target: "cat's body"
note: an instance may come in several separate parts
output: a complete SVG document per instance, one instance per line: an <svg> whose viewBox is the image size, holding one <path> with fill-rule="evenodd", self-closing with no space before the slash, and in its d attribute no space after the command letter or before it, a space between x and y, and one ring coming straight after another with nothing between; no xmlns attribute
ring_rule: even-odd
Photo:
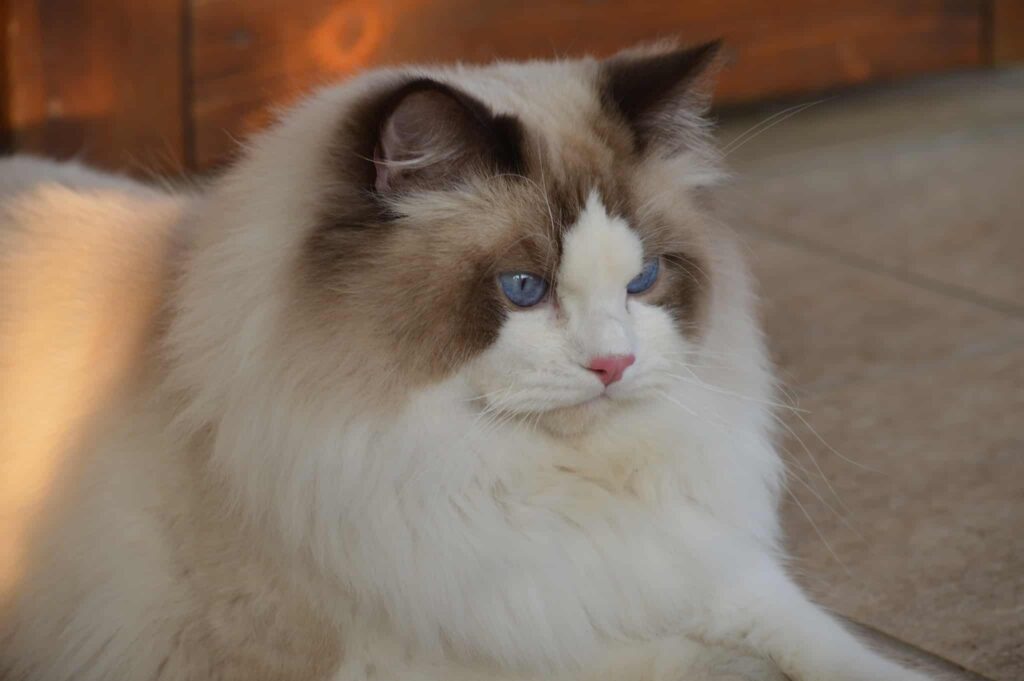
<svg viewBox="0 0 1024 681"><path fill-rule="evenodd" d="M0 454L11 471L41 461L40 488L0 507L10 537L0 613L0 671L13 679L328 679L334 681L532 679L776 679L775 665L799 681L918 680L866 651L804 597L783 573L776 508L783 469L771 443L772 379L759 335L748 276L731 237L706 214L697 194L719 176L693 108L692 87L710 52L699 51L450 70L379 72L322 93L292 112L204 195L174 197L75 169L14 160L0 166L5 283L46 262L62 201L40 198L67 191L76 235L91 253L104 253L116 234L106 213L81 207L121 201L144 220L120 227L152 235L117 256L137 263L127 285L136 295L129 338L97 376L84 356L57 366L21 362L12 325L33 308L12 298L0 307L1 370L11 431ZM67 393L90 395L87 406L48 429L75 436L28 437L34 422L11 390L16 366L43 366Z"/></svg>

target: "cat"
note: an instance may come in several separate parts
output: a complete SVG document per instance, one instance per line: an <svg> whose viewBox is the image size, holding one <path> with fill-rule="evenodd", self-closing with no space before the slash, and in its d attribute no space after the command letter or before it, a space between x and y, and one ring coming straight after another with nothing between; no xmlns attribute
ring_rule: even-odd
<svg viewBox="0 0 1024 681"><path fill-rule="evenodd" d="M176 194L72 165L18 157L1 164L0 353L5 413L4 478L0 677L13 680L406 680L923 681L925 677L872 653L804 595L787 574L776 509L784 471L773 444L773 376L759 330L753 286L734 237L714 216L707 197L724 175L704 118L719 47L714 43L695 47L645 46L606 58L375 70L315 93L249 142L233 166L204 190Z"/></svg>

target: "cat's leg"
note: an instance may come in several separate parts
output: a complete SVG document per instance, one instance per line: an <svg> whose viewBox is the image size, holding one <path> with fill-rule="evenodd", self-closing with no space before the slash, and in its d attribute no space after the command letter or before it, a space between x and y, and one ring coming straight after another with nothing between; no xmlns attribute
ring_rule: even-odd
<svg viewBox="0 0 1024 681"><path fill-rule="evenodd" d="M720 593L716 605L717 617L712 620L721 631L735 634L755 651L768 656L796 681L926 681L924 675L903 668L872 651L817 605L811 602L780 568L772 566L775 574L754 576L750 583L736 588L724 587L732 593Z"/></svg>
<svg viewBox="0 0 1024 681"><path fill-rule="evenodd" d="M810 601L786 573L777 557L708 517L695 515L692 519L693 555L699 564L695 566L707 587L701 594L686 634L713 643L738 642L771 659L794 681L926 681L926 677L889 661L869 649L820 607Z"/></svg>

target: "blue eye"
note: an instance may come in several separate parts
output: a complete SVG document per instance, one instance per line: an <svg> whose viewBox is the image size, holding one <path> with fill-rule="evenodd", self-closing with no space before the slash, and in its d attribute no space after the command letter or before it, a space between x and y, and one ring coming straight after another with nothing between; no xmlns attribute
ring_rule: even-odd
<svg viewBox="0 0 1024 681"><path fill-rule="evenodd" d="M548 282L539 276L522 272L500 274L499 281L503 291L509 300L514 304L521 307L530 307L540 302L544 297L548 289Z"/></svg>
<svg viewBox="0 0 1024 681"><path fill-rule="evenodd" d="M657 279L660 265L658 258L646 261L640 273L627 284L627 292L630 294L638 294L647 290L654 284Z"/></svg>

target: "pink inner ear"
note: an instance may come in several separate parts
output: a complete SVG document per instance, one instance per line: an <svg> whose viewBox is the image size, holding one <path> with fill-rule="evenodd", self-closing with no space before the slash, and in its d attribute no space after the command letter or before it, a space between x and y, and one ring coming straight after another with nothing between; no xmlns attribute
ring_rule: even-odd
<svg viewBox="0 0 1024 681"><path fill-rule="evenodd" d="M388 115L379 128L373 159L375 170L374 188L379 192L398 192L409 189L426 189L443 186L468 168L471 164L490 152L488 133L483 124L451 93L436 89L424 89L407 94Z"/></svg>
<svg viewBox="0 0 1024 681"><path fill-rule="evenodd" d="M451 135L437 134L458 112L449 110L455 103L445 96L422 92L412 94L405 98L390 115L381 127L373 159L376 171L375 187L378 192L397 190L411 174L427 172L432 162L430 158L432 154L437 155L447 147L458 144L459 140Z"/></svg>
<svg viewBox="0 0 1024 681"><path fill-rule="evenodd" d="M399 180L398 173L400 169L392 164L396 161L403 161L408 156L416 152L416 147L423 142L417 138L415 126L410 126L408 120L403 120L415 115L415 111L410 112L408 99L398 107L384 123L380 131L378 140L374 149L373 160L376 172L375 189L379 192L393 189Z"/></svg>

